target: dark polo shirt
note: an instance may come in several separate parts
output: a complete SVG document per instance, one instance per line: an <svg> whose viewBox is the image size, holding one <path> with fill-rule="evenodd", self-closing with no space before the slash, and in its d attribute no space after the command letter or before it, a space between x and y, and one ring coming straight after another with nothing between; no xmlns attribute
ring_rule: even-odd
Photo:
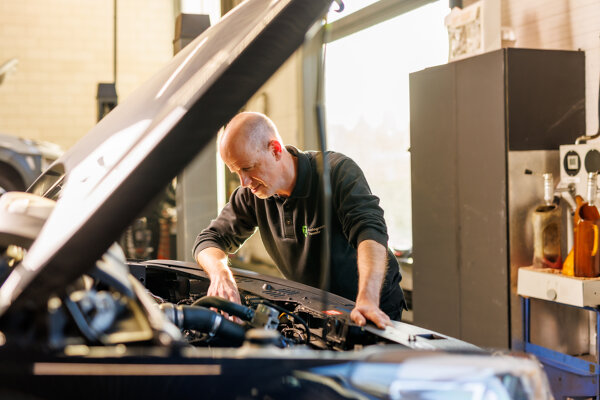
<svg viewBox="0 0 600 400"><path fill-rule="evenodd" d="M288 151L297 158L298 173L295 187L289 197L273 196L264 200L254 196L248 188L238 187L232 195L230 201L208 227L199 234L194 245L194 258L202 250L209 247L217 247L228 253L235 252L258 227L266 250L286 278L315 287L320 287L320 260L322 241L321 237L325 230L330 230L330 292L352 300L356 299L358 287L357 254L356 248L361 241L371 239L387 247L388 237L384 216L377 197L371 193L363 173L354 161L340 153L328 152L332 191L331 226L325 226L319 203L322 195L321 178L317 170L317 152L302 152L291 146L287 146ZM388 264L382 289L380 308L393 318L398 318L404 303L404 297L399 285L401 278L397 261L388 248Z"/></svg>

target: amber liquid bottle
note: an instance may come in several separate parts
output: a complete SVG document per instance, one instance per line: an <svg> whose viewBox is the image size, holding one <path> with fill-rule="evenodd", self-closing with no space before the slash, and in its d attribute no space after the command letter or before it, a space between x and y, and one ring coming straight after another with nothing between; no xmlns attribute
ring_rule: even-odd
<svg viewBox="0 0 600 400"><path fill-rule="evenodd" d="M575 229L574 252L574 275L577 277L596 277L600 275L600 258L598 254L598 227L599 219L593 220L581 220ZM595 213L598 213L597 208Z"/></svg>
<svg viewBox="0 0 600 400"><path fill-rule="evenodd" d="M594 203L597 191L597 173L590 173L588 179L588 196L589 202L584 202L579 204L574 216L574 275L577 277L585 277L590 278L600 276L600 254L598 254L600 217L600 213Z"/></svg>

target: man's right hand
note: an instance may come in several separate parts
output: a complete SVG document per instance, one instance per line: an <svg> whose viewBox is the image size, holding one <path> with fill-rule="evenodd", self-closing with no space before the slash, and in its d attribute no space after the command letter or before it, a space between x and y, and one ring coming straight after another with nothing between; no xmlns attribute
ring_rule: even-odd
<svg viewBox="0 0 600 400"><path fill-rule="evenodd" d="M211 282L207 294L209 296L217 296L238 304L241 304L240 296L238 290L236 282L230 269L227 265L227 254L218 248L206 248L196 255L196 260L200 266L208 275ZM226 313L220 312L227 318L237 323L243 323L240 319L236 317L230 316Z"/></svg>
<svg viewBox="0 0 600 400"><path fill-rule="evenodd" d="M210 276L211 282L207 294L209 296L218 296L241 305L241 302L238 290L237 285L229 268L227 270L222 272L215 276Z"/></svg>
<svg viewBox="0 0 600 400"><path fill-rule="evenodd" d="M237 286L232 273L227 264L227 254L220 249L212 247L209 247L199 252L196 256L196 261L207 274L211 282L207 294L210 296L218 296L239 304L241 303L240 297Z"/></svg>

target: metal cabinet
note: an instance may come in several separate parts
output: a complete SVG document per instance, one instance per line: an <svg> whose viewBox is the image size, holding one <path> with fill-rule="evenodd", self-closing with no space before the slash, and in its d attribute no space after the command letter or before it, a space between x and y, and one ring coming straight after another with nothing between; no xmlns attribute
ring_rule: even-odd
<svg viewBox="0 0 600 400"><path fill-rule="evenodd" d="M508 348L515 339L522 340L521 308L516 291L516 268L531 264L532 247L526 214L543 198L543 185L531 176L522 174L525 167L538 172L554 172L558 177L558 145L574 142L575 138L585 133L584 52L520 49L510 48L415 72L410 75L410 107L413 248L413 304L415 324L485 347Z"/></svg>

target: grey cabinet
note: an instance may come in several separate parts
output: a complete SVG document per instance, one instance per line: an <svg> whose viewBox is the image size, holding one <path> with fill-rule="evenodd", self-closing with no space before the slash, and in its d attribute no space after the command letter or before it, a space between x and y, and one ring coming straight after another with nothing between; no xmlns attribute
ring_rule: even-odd
<svg viewBox="0 0 600 400"><path fill-rule="evenodd" d="M519 328L520 311L512 285L516 287L516 268L529 260L531 245L526 228L527 210L541 200L541 182L523 174L523 166L543 172L548 169L558 171L558 145L572 142L585 132L584 52L520 49L503 49L467 59L415 72L410 75L410 107L413 245L413 307L415 324L486 347L507 348Z"/></svg>

